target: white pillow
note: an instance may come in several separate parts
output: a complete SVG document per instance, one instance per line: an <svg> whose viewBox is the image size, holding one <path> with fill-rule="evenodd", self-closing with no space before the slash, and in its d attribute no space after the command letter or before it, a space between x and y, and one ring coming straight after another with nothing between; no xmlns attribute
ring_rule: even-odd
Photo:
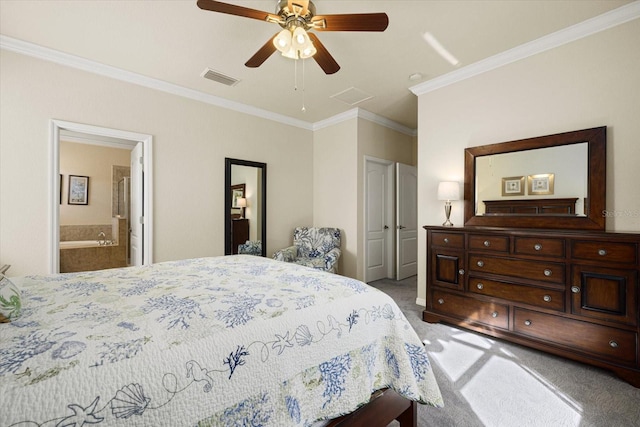
<svg viewBox="0 0 640 427"><path fill-rule="evenodd" d="M0 323L5 323L13 321L19 316L21 308L21 295L19 290L14 283L9 280L6 276L0 274Z"/></svg>

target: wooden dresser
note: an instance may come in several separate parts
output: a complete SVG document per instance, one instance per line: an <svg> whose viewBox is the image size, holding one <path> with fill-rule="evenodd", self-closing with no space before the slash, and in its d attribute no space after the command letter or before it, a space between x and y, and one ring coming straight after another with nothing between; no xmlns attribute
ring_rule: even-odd
<svg viewBox="0 0 640 427"><path fill-rule="evenodd" d="M423 313L423 320L430 322L444 322L611 370L635 387L640 387L639 315L640 233L619 233L472 227L459 228L427 226L427 306Z"/></svg>
<svg viewBox="0 0 640 427"><path fill-rule="evenodd" d="M238 254L238 245L245 243L249 238L249 220L245 218L241 219L232 219L231 233L232 249L232 254Z"/></svg>

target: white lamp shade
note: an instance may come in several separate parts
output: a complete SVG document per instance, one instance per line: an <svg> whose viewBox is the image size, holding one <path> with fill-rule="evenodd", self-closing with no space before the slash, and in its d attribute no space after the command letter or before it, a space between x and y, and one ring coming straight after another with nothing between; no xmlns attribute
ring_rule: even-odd
<svg viewBox="0 0 640 427"><path fill-rule="evenodd" d="M438 186L438 190L437 194L438 200L460 200L460 186L458 182L452 181L443 181L445 182L440 182Z"/></svg>
<svg viewBox="0 0 640 427"><path fill-rule="evenodd" d="M247 199L245 198L237 198L236 203L237 201L237 207L242 208L247 207Z"/></svg>

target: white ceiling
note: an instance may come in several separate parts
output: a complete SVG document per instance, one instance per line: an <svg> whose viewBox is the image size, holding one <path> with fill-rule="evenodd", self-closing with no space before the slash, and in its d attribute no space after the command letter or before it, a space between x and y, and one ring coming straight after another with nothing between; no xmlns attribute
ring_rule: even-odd
<svg viewBox="0 0 640 427"><path fill-rule="evenodd" d="M204 11L196 7L196 0L155 1L99 0L58 1L0 0L0 33L5 36L42 46L245 105L310 123L315 123L352 109L356 106L412 129L417 128L417 99L409 88L627 4L630 0L546 0L538 1L516 0L381 1L315 0L317 14L387 12L390 26L382 33L318 32L318 37L340 65L342 69L333 75L326 76L313 60L299 61L297 86L295 91L294 61L275 53L258 69L245 68L244 64L262 45L280 29L277 25L246 18ZM422 33L431 32L461 63L455 67L445 61L423 40ZM230 87L199 77L206 67L241 80L236 86ZM373 97L354 106L331 97L353 87ZM244 0L227 2L274 13L276 1ZM410 80L409 76L418 72L424 77L420 80ZM304 66L304 92L302 73Z"/></svg>

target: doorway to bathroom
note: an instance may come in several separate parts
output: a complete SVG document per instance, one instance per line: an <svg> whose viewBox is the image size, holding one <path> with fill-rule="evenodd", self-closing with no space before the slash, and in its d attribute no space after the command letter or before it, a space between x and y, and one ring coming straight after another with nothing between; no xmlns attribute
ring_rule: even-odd
<svg viewBox="0 0 640 427"><path fill-rule="evenodd" d="M57 120L51 120L51 217L50 272L86 271L130 265L146 265L152 262L153 216L152 207L152 139L150 135Z"/></svg>

